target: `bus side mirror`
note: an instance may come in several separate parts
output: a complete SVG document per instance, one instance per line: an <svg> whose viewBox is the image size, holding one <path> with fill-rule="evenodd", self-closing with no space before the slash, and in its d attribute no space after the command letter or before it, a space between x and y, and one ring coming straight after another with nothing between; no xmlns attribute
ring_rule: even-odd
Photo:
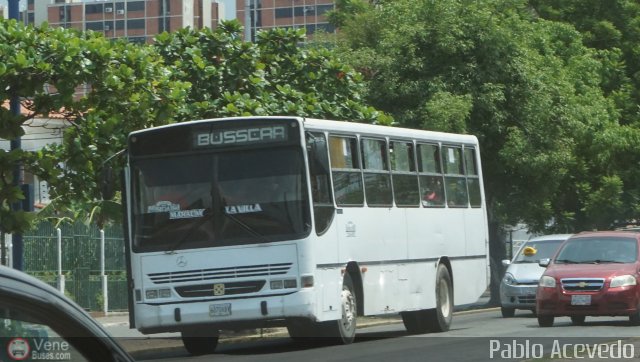
<svg viewBox="0 0 640 362"><path fill-rule="evenodd" d="M543 258L545 259L540 259L538 263L540 267L545 267L545 268L549 266L551 260L548 258Z"/></svg>
<svg viewBox="0 0 640 362"><path fill-rule="evenodd" d="M113 170L111 166L105 164L101 171L100 178L100 186L102 198L104 200L109 200L113 199L115 193L114 182Z"/></svg>

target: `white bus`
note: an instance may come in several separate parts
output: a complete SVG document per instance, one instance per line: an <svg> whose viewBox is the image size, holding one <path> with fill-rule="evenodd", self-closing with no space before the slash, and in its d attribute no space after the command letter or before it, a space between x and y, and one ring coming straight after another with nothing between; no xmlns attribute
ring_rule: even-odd
<svg viewBox="0 0 640 362"><path fill-rule="evenodd" d="M184 122L130 133L122 194L126 204L126 228L131 325L144 333L180 332L186 349L193 354L213 353L221 329L257 328L267 326L286 326L293 339L324 336L345 344L354 340L357 316L399 313L409 333L449 330L454 305L476 302L489 284L488 231L477 137L355 123L293 117L245 117Z"/></svg>

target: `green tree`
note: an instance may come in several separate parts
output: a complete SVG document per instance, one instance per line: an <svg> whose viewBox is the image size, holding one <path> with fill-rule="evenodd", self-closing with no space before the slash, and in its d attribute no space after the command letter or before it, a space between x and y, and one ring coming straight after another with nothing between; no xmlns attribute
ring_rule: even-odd
<svg viewBox="0 0 640 362"><path fill-rule="evenodd" d="M501 273L499 260L504 258L504 226L525 221L533 231L576 231L598 227L608 227L617 219L630 217L637 204L631 195L637 195L636 186L623 182L628 179L628 161L637 159L639 152L624 146L638 135L635 129L621 125L615 94L623 90L611 86L609 74L620 71L620 52L585 47L581 33L568 24L540 19L524 1L470 1L456 0L425 2L395 0L387 1L350 16L342 26L338 43L344 59L367 76L368 87L367 100L375 107L389 113L401 126L475 134L480 139L484 174L486 200L489 210L491 252L494 269L494 296ZM630 140L621 145L615 145L615 136ZM622 150L629 151L621 160Z"/></svg>
<svg viewBox="0 0 640 362"><path fill-rule="evenodd" d="M35 153L17 152L0 152L1 179L0 190L2 232L22 231L29 225L26 216L9 210L10 204L22 197L20 190L10 186L12 166L21 159L29 170L50 183L54 203L40 215L59 219L91 219L103 225L120 210L116 202L102 201L100 197L99 177L104 161L126 147L126 136L133 130L175 122L223 116L250 115L289 115L330 118L383 124L391 122L389 117L364 103L362 95L365 89L361 75L339 61L327 49L301 46L305 35L300 31L278 29L259 33L256 43L243 42L241 25L235 21L225 23L215 30L205 29L197 31L189 29L159 35L154 45L138 45L108 40L94 32L81 33L45 25L37 28L23 26L13 21L0 21L0 83L9 85L0 90L2 99L17 94L30 111L29 115L14 116L6 109L0 107L0 138L11 139L22 132L20 126L33 117L55 113L69 122L62 145L53 145ZM86 93L79 95L75 92L78 87L86 87ZM117 167L122 159L114 158Z"/></svg>
<svg viewBox="0 0 640 362"><path fill-rule="evenodd" d="M92 214L100 224L106 222L107 210L116 210L110 202L99 202L97 173L101 170L103 161L122 147L126 132L141 127L168 122L178 102L184 94L187 85L170 79L159 57L152 48L138 46L119 41L110 41L94 32L79 33L61 28L51 28L45 24L39 27L27 27L14 21L0 20L0 83L4 85L0 91L0 99L8 99L13 96L18 96L29 114L13 115L8 109L0 108L0 138L12 139L23 134L21 126L34 117L47 117L54 114L65 119L70 127L65 129L63 146L54 145L38 152L13 151L0 153L0 162L3 177L0 186L1 230L5 232L24 231L29 225L26 213L10 211L9 204L23 197L19 189L11 187L9 181L16 162L22 162L27 170L33 172L50 183L55 208L59 211L76 210L75 214L83 219ZM84 94L78 93L78 89L85 89Z"/></svg>
<svg viewBox="0 0 640 362"><path fill-rule="evenodd" d="M153 45L163 58L174 79L187 82L191 85L175 120L180 121L219 117L247 115L290 115L312 117L321 117L372 123L390 123L390 118L364 103L361 95L365 90L362 76L352 68L338 61L332 53L323 48L302 46L304 39L304 30L281 29L259 32L255 44L242 41L242 29L237 21L224 23L214 31L207 28L201 30L185 29L159 35Z"/></svg>

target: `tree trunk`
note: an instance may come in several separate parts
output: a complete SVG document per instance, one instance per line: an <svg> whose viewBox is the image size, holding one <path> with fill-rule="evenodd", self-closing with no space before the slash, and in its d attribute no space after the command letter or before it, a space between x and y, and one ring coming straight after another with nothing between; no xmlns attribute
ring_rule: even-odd
<svg viewBox="0 0 640 362"><path fill-rule="evenodd" d="M491 274L490 287L490 299L488 304L491 306L500 306L500 297L499 295L500 283L505 271L505 268L502 264L502 260L507 258L505 245L506 232L503 226L499 223L489 219L489 243L490 265Z"/></svg>

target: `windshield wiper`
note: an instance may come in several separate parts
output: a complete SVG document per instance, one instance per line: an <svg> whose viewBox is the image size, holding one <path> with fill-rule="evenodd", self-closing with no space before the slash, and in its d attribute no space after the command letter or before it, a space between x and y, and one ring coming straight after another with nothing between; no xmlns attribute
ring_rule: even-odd
<svg viewBox="0 0 640 362"><path fill-rule="evenodd" d="M260 233L250 226L238 218L236 215L225 212L225 208L227 205L226 200L222 197L222 214L229 218L229 219L233 221L240 226L246 231L255 237L259 238L264 242L272 242L266 236Z"/></svg>
<svg viewBox="0 0 640 362"><path fill-rule="evenodd" d="M556 259L555 261L556 263L573 264L578 264L583 262L567 259Z"/></svg>
<svg viewBox="0 0 640 362"><path fill-rule="evenodd" d="M203 215L203 217L196 221L194 225L184 234L184 236L175 243L169 249L164 251L165 254L175 254L175 252L181 244L182 245L185 241L187 241L193 232L194 231L204 224L205 221L212 219L215 214L212 209L211 212L207 214Z"/></svg>
<svg viewBox="0 0 640 362"><path fill-rule="evenodd" d="M593 259L595 260L586 260L582 262L585 263L592 264L611 263L623 263L625 262L615 260L597 259Z"/></svg>

